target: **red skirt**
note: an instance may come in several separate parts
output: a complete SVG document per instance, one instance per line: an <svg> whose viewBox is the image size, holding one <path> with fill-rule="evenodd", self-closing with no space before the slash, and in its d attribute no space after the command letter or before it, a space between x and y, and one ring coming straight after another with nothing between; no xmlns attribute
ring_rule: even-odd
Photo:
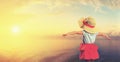
<svg viewBox="0 0 120 62"><path fill-rule="evenodd" d="M79 50L80 48L80 53L79 58L82 60L95 60L99 58L98 50L98 46L94 44L82 44L84 43L81 44Z"/></svg>

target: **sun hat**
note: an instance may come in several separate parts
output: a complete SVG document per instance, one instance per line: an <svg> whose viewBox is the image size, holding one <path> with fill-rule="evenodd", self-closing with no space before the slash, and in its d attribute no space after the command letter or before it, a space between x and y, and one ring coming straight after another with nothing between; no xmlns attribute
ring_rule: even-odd
<svg viewBox="0 0 120 62"><path fill-rule="evenodd" d="M97 32L96 23L95 19L91 17L83 17L79 20L78 24L79 23L80 28L81 28L86 31L90 33L96 33Z"/></svg>

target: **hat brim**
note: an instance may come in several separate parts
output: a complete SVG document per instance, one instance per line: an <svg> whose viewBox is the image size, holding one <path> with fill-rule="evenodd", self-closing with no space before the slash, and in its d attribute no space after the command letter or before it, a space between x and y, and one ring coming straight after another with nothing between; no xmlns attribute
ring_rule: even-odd
<svg viewBox="0 0 120 62"><path fill-rule="evenodd" d="M78 22L80 28L81 28L85 30L90 33L97 33L98 31L97 27L96 26L93 28L87 26L83 24L83 22L84 18L81 18Z"/></svg>
<svg viewBox="0 0 120 62"><path fill-rule="evenodd" d="M91 33L97 33L98 31L98 29L96 27L92 28L88 27L84 25L83 29L88 32Z"/></svg>

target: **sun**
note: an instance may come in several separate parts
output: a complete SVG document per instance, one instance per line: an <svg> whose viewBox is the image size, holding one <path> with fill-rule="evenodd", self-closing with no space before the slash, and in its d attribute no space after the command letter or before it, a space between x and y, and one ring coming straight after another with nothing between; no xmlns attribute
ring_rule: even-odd
<svg viewBox="0 0 120 62"><path fill-rule="evenodd" d="M12 31L13 33L17 33L20 32L20 28L18 26L14 26L13 28L12 26Z"/></svg>

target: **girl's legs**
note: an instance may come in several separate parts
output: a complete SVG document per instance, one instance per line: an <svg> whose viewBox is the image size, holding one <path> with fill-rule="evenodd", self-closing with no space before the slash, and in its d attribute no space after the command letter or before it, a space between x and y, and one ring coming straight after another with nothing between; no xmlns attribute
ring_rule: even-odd
<svg viewBox="0 0 120 62"><path fill-rule="evenodd" d="M86 60L86 62L94 62L94 60Z"/></svg>
<svg viewBox="0 0 120 62"><path fill-rule="evenodd" d="M91 62L91 60L86 60L86 62Z"/></svg>

